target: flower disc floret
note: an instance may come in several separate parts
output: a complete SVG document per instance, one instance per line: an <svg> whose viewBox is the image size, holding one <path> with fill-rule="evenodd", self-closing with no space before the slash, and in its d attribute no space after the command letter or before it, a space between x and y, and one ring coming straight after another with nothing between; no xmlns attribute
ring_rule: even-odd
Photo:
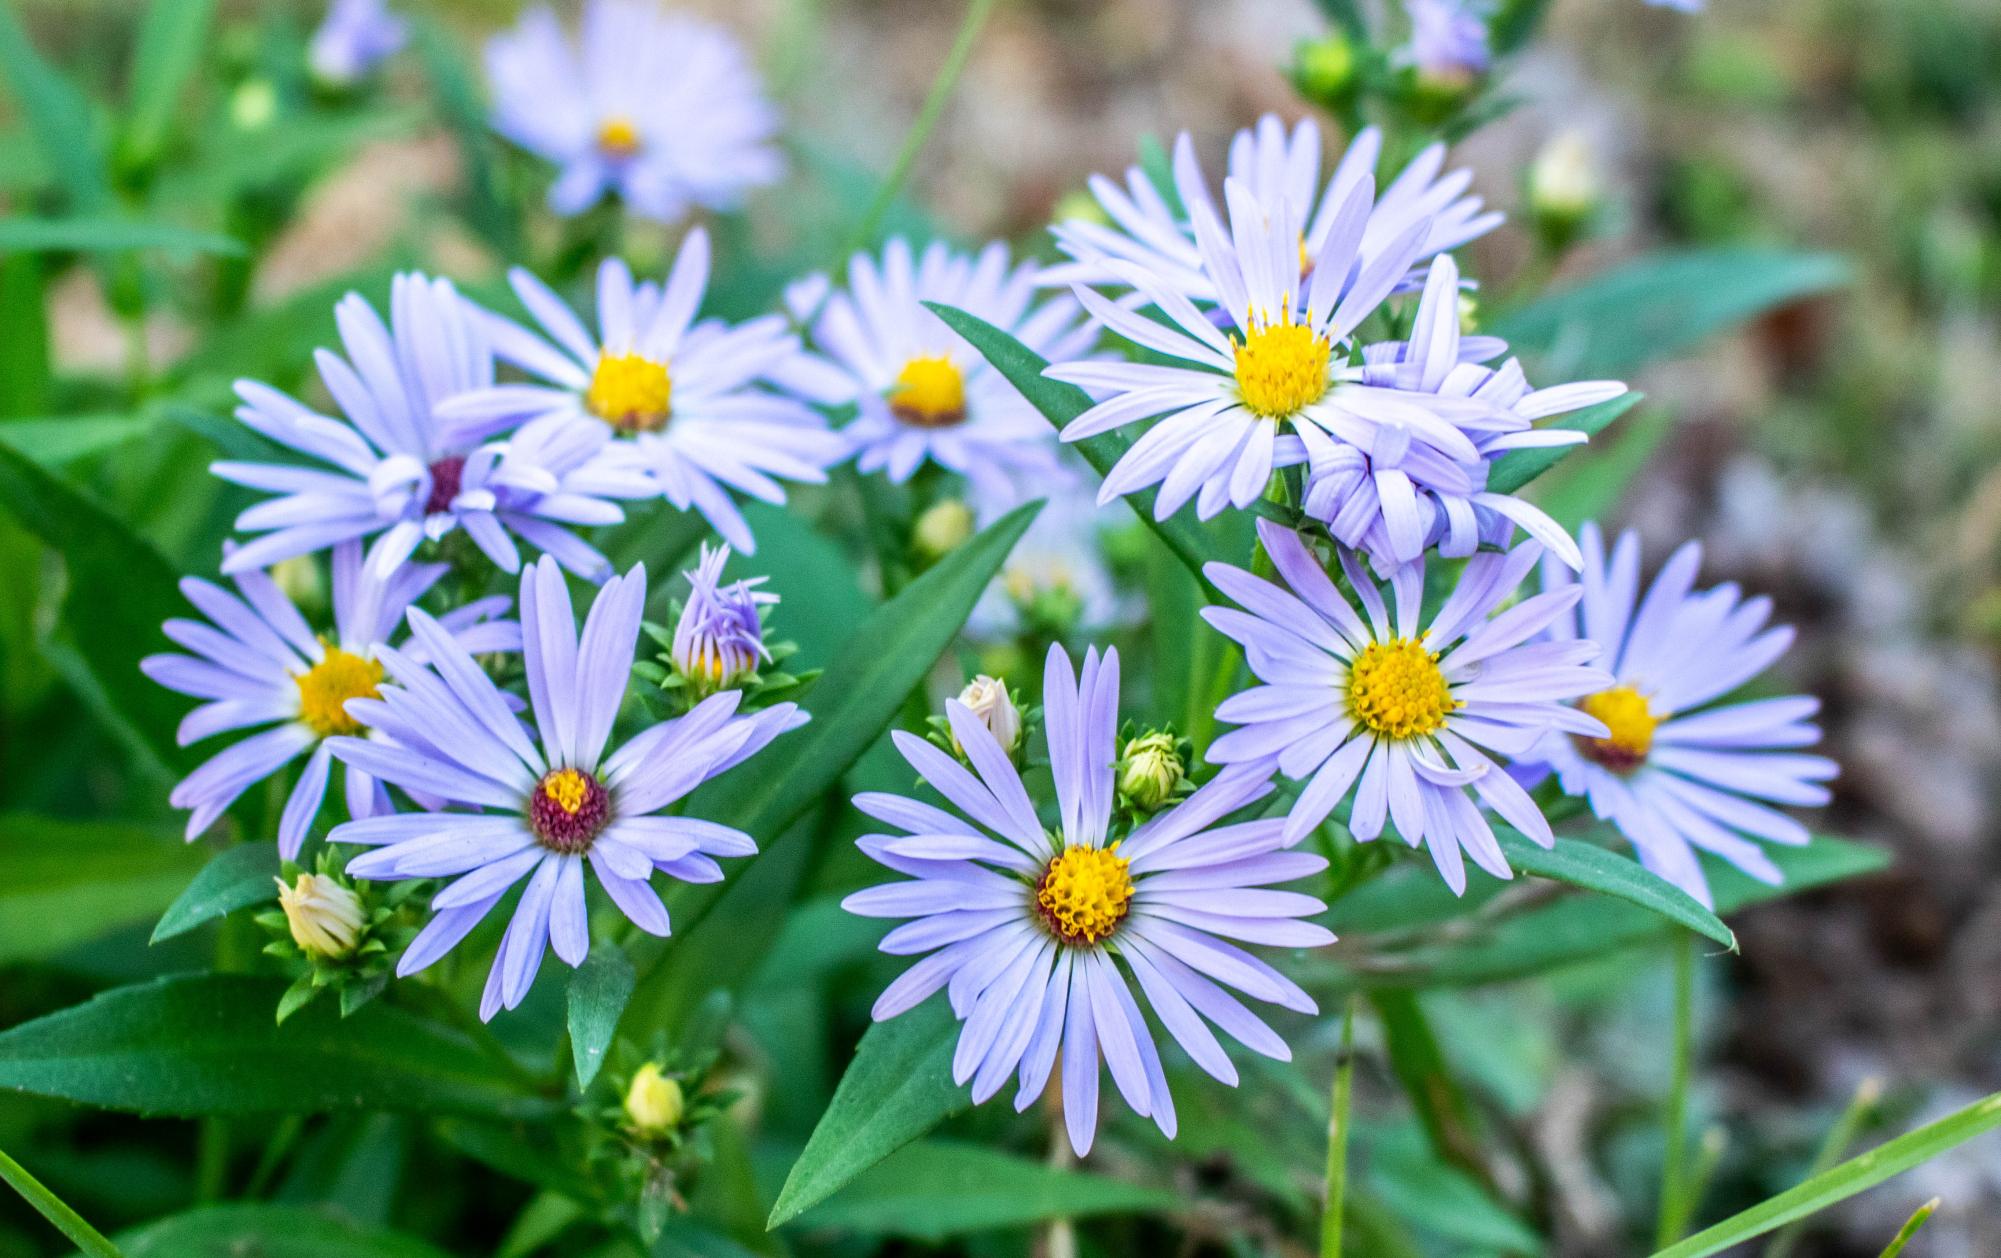
<svg viewBox="0 0 2001 1258"><path fill-rule="evenodd" d="M638 152L641 143L637 125L629 118L621 115L608 118L599 126L596 139L598 149L604 156L614 159L629 158Z"/></svg>
<svg viewBox="0 0 2001 1258"><path fill-rule="evenodd" d="M353 698L376 699L384 673L383 666L376 660L328 645L320 662L295 679L300 693L300 720L321 737L358 733L362 727L346 710L346 703Z"/></svg>
<svg viewBox="0 0 2001 1258"><path fill-rule="evenodd" d="M550 771L540 780L529 800L529 820L532 831L543 846L557 852L575 854L587 851L610 819L610 802L608 793L594 775L571 767Z"/></svg>
<svg viewBox="0 0 2001 1258"><path fill-rule="evenodd" d="M1235 378L1245 406L1263 419L1286 419L1325 396L1328 388L1332 345L1326 336L1308 326L1290 323L1279 323L1251 330L1243 341L1235 344Z"/></svg>
<svg viewBox="0 0 2001 1258"><path fill-rule="evenodd" d="M1630 772L1644 763L1652 748L1655 730L1661 718L1652 712L1646 697L1632 686L1619 686L1585 697L1580 704L1582 710L1604 723L1610 732L1607 738L1577 737L1578 748L1587 758L1617 772Z"/></svg>
<svg viewBox="0 0 2001 1258"><path fill-rule="evenodd" d="M1075 945L1095 945L1111 935L1129 912L1134 889L1126 859L1118 855L1116 842L1106 849L1073 844L1049 862L1037 885L1036 907L1048 929L1063 942Z"/></svg>
<svg viewBox="0 0 2001 1258"><path fill-rule="evenodd" d="M1414 639L1399 638L1366 645L1358 654L1350 668L1347 697L1348 708L1354 719L1376 734L1399 740L1431 734L1444 726L1446 716L1460 706L1451 696L1449 686L1438 663L1439 657Z"/></svg>
<svg viewBox="0 0 2001 1258"><path fill-rule="evenodd" d="M585 396L585 404L589 411L624 432L657 431L665 427L671 414L672 378L667 365L637 353L605 353L599 357Z"/></svg>
<svg viewBox="0 0 2001 1258"><path fill-rule="evenodd" d="M955 427L967 418L964 375L948 355L911 358L900 371L889 394L890 410L904 423L925 428Z"/></svg>

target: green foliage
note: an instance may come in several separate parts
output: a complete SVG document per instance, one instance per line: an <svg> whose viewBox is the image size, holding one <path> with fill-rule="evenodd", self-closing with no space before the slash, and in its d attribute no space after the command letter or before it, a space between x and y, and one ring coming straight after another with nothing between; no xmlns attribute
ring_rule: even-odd
<svg viewBox="0 0 2001 1258"><path fill-rule="evenodd" d="M171 900L201 865L200 851L183 846L172 827L100 821L79 821L15 813L0 813L0 865L7 873L0 881L0 963L53 958L78 944L149 919Z"/></svg>
<svg viewBox="0 0 2001 1258"><path fill-rule="evenodd" d="M271 902L276 899L276 884L281 864L274 846L263 843L246 843L221 851L200 870L162 915L150 939L157 944L244 907Z"/></svg>

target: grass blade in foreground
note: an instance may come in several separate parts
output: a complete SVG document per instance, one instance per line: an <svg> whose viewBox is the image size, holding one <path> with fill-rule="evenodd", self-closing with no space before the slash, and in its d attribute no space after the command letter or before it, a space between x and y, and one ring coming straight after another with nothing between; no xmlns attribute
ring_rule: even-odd
<svg viewBox="0 0 2001 1258"><path fill-rule="evenodd" d="M0 1150L0 1177L90 1258L122 1258L119 1249L65 1203L4 1152Z"/></svg>
<svg viewBox="0 0 2001 1258"><path fill-rule="evenodd" d="M1354 1000L1351 996L1344 1013L1339 1057L1331 1092L1326 1171L1326 1196L1321 1229L1320 1258L1341 1258L1350 1120L1350 1102L1352 1093Z"/></svg>
<svg viewBox="0 0 2001 1258"><path fill-rule="evenodd" d="M1940 1120L1883 1144L1727 1220L1658 1252L1654 1258L1706 1258L1860 1193L2001 1125L2001 1093L1996 1093Z"/></svg>

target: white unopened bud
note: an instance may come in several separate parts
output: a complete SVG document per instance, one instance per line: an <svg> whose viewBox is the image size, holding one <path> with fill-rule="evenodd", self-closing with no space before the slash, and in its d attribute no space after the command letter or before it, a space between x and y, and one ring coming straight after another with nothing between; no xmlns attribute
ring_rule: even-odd
<svg viewBox="0 0 2001 1258"><path fill-rule="evenodd" d="M295 885L288 886L282 878L277 879L280 905L285 914L292 939L304 953L327 959L341 959L354 951L364 923L359 897L354 892L328 877L305 873L299 876Z"/></svg>
<svg viewBox="0 0 2001 1258"><path fill-rule="evenodd" d="M1022 718L1003 680L982 673L964 688L958 700L972 711L992 734L1003 751L1013 752L1022 737ZM955 750L962 750L954 738Z"/></svg>
<svg viewBox="0 0 2001 1258"><path fill-rule="evenodd" d="M679 1124L684 1114L685 1102L683 1091L678 1082L664 1073L656 1063L648 1062L640 1067L629 1084L624 1101L625 1114L632 1128L642 1135L656 1137L665 1135Z"/></svg>
<svg viewBox="0 0 2001 1258"><path fill-rule="evenodd" d="M1544 144L1534 159L1529 172L1529 199L1531 210L1539 219L1568 224L1579 224L1596 213L1603 195L1603 185L1596 156L1583 134L1576 130L1565 130Z"/></svg>
<svg viewBox="0 0 2001 1258"><path fill-rule="evenodd" d="M935 560L953 551L973 535L975 520L971 507L957 499L946 499L931 506L918 517L913 530L913 546L924 559Z"/></svg>

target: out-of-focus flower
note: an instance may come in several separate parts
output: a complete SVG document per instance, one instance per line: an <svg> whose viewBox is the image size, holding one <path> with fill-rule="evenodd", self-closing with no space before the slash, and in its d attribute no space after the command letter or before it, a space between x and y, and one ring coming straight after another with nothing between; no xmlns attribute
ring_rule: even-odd
<svg viewBox="0 0 2001 1258"><path fill-rule="evenodd" d="M685 1111L684 1092L678 1081L664 1073L658 1063L646 1062L635 1072L626 1091L623 1106L627 1122L635 1132L644 1137L657 1138L671 1132L680 1122Z"/></svg>
<svg viewBox="0 0 2001 1258"><path fill-rule="evenodd" d="M886 988L873 1008L876 1021L895 1017L944 987L962 1027L953 1062L954 1078L982 1103L1017 1076L1017 1110L1040 1097L1062 1049L1061 1105L1072 1147L1087 1153L1096 1131L1101 1057L1130 1107L1172 1137L1177 1123L1158 1049L1126 975L1131 974L1169 1032L1203 1070L1233 1086L1238 1075L1208 1023L1268 1057L1289 1058L1284 1041L1222 986L1301 1012L1315 1011L1310 996L1229 939L1282 947L1318 947L1334 937L1305 918L1325 910L1311 896L1269 888L1326 868L1317 854L1287 852L1280 818L1212 828L1217 820L1269 793L1269 764L1228 771L1185 802L1123 835L1113 835L1118 677L1117 653L1086 652L1080 677L1061 647L1050 649L1045 678L1046 731L1061 822L1053 832L1044 827L1016 769L977 715L953 701L947 715L972 771L926 740L899 731L893 736L904 757L961 815L888 793L857 796L856 807L903 833L860 839L865 854L910 878L850 894L843 906L863 916L915 919L888 933L880 946L894 956L929 952Z"/></svg>
<svg viewBox="0 0 2001 1258"><path fill-rule="evenodd" d="M961 499L949 498L931 505L919 515L912 532L912 544L917 554L927 561L935 561L969 540L975 531L976 521L971 507Z"/></svg>
<svg viewBox="0 0 2001 1258"><path fill-rule="evenodd" d="M880 259L857 253L850 263L847 289L827 295L810 314L810 342L827 360L818 371L794 375L794 386L817 402L856 405L858 414L842 431L862 473L883 471L892 482L903 483L927 460L967 478L983 496L1016 493L1016 481L1052 470L1057 455L1047 421L977 352L921 304L928 300L961 309L1002 330L1048 359L1074 357L1090 347L1096 332L1067 296L1036 303L1039 270L1035 263L1011 264L1006 245L995 242L973 255L935 241L916 257L905 239L890 240Z"/></svg>
<svg viewBox="0 0 2001 1258"><path fill-rule="evenodd" d="M338 543L332 557L334 634L317 637L294 605L263 570L236 573L237 595L200 578L184 578L180 590L209 621L168 620L164 633L193 655L161 654L140 661L145 675L165 687L206 701L181 722L178 738L182 746L228 731L270 725L212 757L175 787L169 798L173 806L191 810L185 836L191 840L209 828L247 788L305 754L308 760L283 809L277 835L281 857L296 856L325 796L330 770L329 736L359 732L361 724L347 709L348 700L374 697L383 675L380 657L400 628L405 609L446 573L443 565L406 565L384 584L365 573L359 542ZM471 653L518 650L521 635L515 622L496 618L507 609L506 597L472 602L442 617L442 632ZM363 818L387 806L380 788L367 771L349 767L345 785L349 815Z"/></svg>
<svg viewBox="0 0 2001 1258"><path fill-rule="evenodd" d="M674 631L671 656L677 671L698 695L724 690L771 658L764 644L762 609L779 603L779 595L754 588L766 581L765 576L721 585L722 572L731 554L727 544L712 550L704 543L696 568L685 573L691 589Z"/></svg>
<svg viewBox="0 0 2001 1258"><path fill-rule="evenodd" d="M295 883L287 884L283 878L276 878L280 904L293 942L308 956L331 960L344 958L353 952L365 923L357 894L331 877L301 872Z"/></svg>
<svg viewBox="0 0 2001 1258"><path fill-rule="evenodd" d="M1423 219L1370 258L1361 252L1371 202L1368 179L1354 183L1335 214L1310 274L1299 273L1297 209L1290 201L1262 202L1244 182L1227 182L1230 236L1205 204L1193 207L1203 269L1220 293L1232 331L1227 335L1165 277L1124 261L1104 263L1168 319L1156 322L1079 285L1076 291L1090 313L1119 335L1185 366L1143 362L1059 362L1044 374L1089 389L1102 400L1063 428L1063 440L1074 441L1156 416L1164 416L1126 451L1099 487L1100 504L1158 485L1154 518L1164 520L1193 498L1198 516L1207 520L1226 507L1246 508L1264 494L1274 468L1313 459L1326 463L1339 443L1367 450L1389 443L1420 443L1443 459L1478 462L1478 451L1456 421L1475 419L1491 408L1470 398L1400 392L1368 382L1347 360L1350 334L1386 299L1423 250L1427 227Z"/></svg>
<svg viewBox="0 0 2001 1258"><path fill-rule="evenodd" d="M1520 756L1549 730L1605 738L1606 725L1564 702L1607 687L1611 674L1585 665L1599 655L1593 643L1577 642L1524 644L1579 601L1576 588L1542 593L1495 614L1536 562L1542 548L1528 542L1505 554L1479 552L1470 561L1428 627L1420 619L1426 577L1422 560L1399 568L1390 581L1393 606L1386 605L1376 580L1345 550L1340 561L1366 616L1358 615L1296 533L1260 519L1257 530L1285 588L1223 563L1204 567L1210 581L1246 610L1210 606L1201 613L1211 625L1244 646L1251 670L1263 684L1225 700L1217 719L1241 726L1212 743L1208 759L1221 764L1263 763L1275 755L1280 773L1306 783L1284 824L1287 841L1296 841L1318 826L1356 786L1349 827L1357 841L1375 840L1389 819L1408 845L1426 844L1440 873L1456 894L1467 885L1462 852L1497 878L1511 877L1510 867L1475 797L1536 844L1551 846L1553 832L1531 797L1487 755Z"/></svg>
<svg viewBox="0 0 2001 1258"><path fill-rule="evenodd" d="M1024 636L1058 640L1105 630L1121 622L1124 610L1101 543L1101 534L1111 519L1132 520L1130 513L1118 508L1116 515L1098 510L1088 484L1062 464L1040 486L1048 501L1005 560L1001 572L976 605L967 625L968 634L986 642ZM984 511L997 513L1005 499Z"/></svg>
<svg viewBox="0 0 2001 1258"><path fill-rule="evenodd" d="M561 168L549 195L550 208L560 215L577 214L614 190L635 215L670 222L697 208L734 209L749 189L777 181L784 167L774 140L779 121L750 62L735 39L722 29L683 15L665 13L646 0L591 0L584 9L580 42L573 44L549 8L534 8L511 30L488 41L486 61L495 103L493 125L503 136Z"/></svg>
<svg viewBox="0 0 2001 1258"><path fill-rule="evenodd" d="M1023 735L1022 715L1004 680L981 673L967 684L956 700L975 716L987 729L1003 752L1014 755ZM953 742L954 751L964 752L955 735Z"/></svg>
<svg viewBox="0 0 2001 1258"><path fill-rule="evenodd" d="M1584 134L1574 128L1557 133L1540 148L1529 169L1527 192L1533 225L1546 246L1557 251L1569 245L1598 213L1603 203L1604 191L1598 160Z"/></svg>
<svg viewBox="0 0 2001 1258"><path fill-rule="evenodd" d="M786 501L779 479L824 483L826 467L844 454L844 443L811 408L764 386L799 359L799 344L779 315L760 317L732 327L719 319L695 320L710 276L708 235L699 228L689 231L664 285L636 281L621 259L608 259L600 267L597 286L598 334L593 337L562 299L523 268L509 274L514 291L543 331L541 336L503 318L488 315L485 331L499 357L540 378L545 383L490 386L455 398L439 411L454 422L473 425L506 424L528 418L577 426L605 447L602 464L639 483L639 494L660 494L680 510L696 510L737 550L754 553L756 542L729 490L774 503ZM619 485L621 496L632 496L630 484Z"/></svg>
<svg viewBox="0 0 2001 1258"><path fill-rule="evenodd" d="M1754 878L1777 886L1783 875L1753 840L1799 845L1809 841L1807 828L1770 805L1815 806L1826 803L1837 765L1829 758L1792 751L1819 742L1816 697L1794 696L1718 704L1718 700L1757 677L1785 651L1795 637L1791 627L1767 627L1772 607L1768 597L1745 598L1734 583L1695 591L1701 548L1692 542L1681 547L1642 594L1638 537L1626 532L1607 559L1598 527L1588 523L1580 533L1585 563L1580 576L1546 565L1544 588L1559 593L1582 592L1575 613L1567 611L1548 629L1552 645L1592 644L1600 648L1614 680L1585 697L1578 707L1607 727L1605 735L1553 732L1520 759L1554 768L1566 793L1587 797L1596 816L1612 822L1633 845L1643 865L1707 904L1713 902L1696 850L1717 855Z"/></svg>
<svg viewBox="0 0 2001 1258"><path fill-rule="evenodd" d="M551 554L580 575L599 580L610 573L607 562L567 527L618 523L624 515L607 497L645 493L645 484L601 459L602 434L532 425L504 443L491 440L514 425L515 416L449 420L441 404L493 384L494 364L483 317L445 280L404 273L394 280L388 326L359 294L350 293L335 309L347 358L318 350L319 373L347 422L319 415L285 394L255 381L237 381L238 418L264 436L330 466L326 468L228 461L211 466L225 480L277 496L244 511L236 527L264 534L228 555L222 570L234 574L379 533L367 556L371 572L384 578L407 560L422 540L437 540L460 528L504 571L517 571L521 560L510 533Z"/></svg>
<svg viewBox="0 0 2001 1258"><path fill-rule="evenodd" d="M1487 22L1482 5L1475 0L1403 0L1411 25L1411 39L1405 54L1423 88L1430 92L1461 93L1488 70L1492 60Z"/></svg>
<svg viewBox="0 0 2001 1258"><path fill-rule="evenodd" d="M1380 572L1411 561L1435 544L1446 557L1464 557L1484 543L1505 548L1518 525L1574 569L1581 562L1575 543L1557 521L1524 499L1486 489L1491 462L1512 450L1583 443L1585 433L1536 425L1537 421L1614 399L1627 391L1620 382L1582 382L1531 391L1518 361L1510 358L1497 369L1480 365L1505 353L1506 345L1494 338L1461 336L1459 271L1450 256L1434 258L1409 341L1375 343L1365 348L1360 380L1365 386L1415 399L1448 398L1476 405L1474 413L1453 415L1451 422L1475 452L1472 460L1436 441L1424 427L1406 424L1386 411L1372 443L1309 441L1309 470L1304 508L1346 546L1368 553Z"/></svg>
<svg viewBox="0 0 2001 1258"><path fill-rule="evenodd" d="M1504 217L1467 192L1473 173L1463 169L1440 175L1447 153L1442 143L1425 149L1376 197L1375 171L1382 148L1381 132L1368 127L1354 137L1324 187L1319 184L1322 140L1317 124L1303 119L1288 133L1276 115L1265 115L1254 127L1237 132L1230 146L1227 175L1268 212L1288 205L1296 239L1287 246L1285 270L1312 273L1331 268L1336 281L1352 280L1351 267L1369 271L1385 253L1408 254L1410 266L1464 244L1497 227ZM1127 286L1130 272L1116 263L1129 263L1152 278L1154 284L1204 306L1221 306L1240 320L1244 303L1220 287L1196 228L1200 214L1222 221L1197 160L1191 136L1183 132L1175 144L1172 166L1176 208L1143 168L1129 168L1124 190L1105 176L1094 176L1089 187L1116 226L1075 219L1058 223L1051 231L1070 261L1046 269L1044 283ZM1417 287L1423 277L1398 275L1398 287Z"/></svg>
<svg viewBox="0 0 2001 1258"><path fill-rule="evenodd" d="M333 87L346 87L362 79L404 46L408 36L407 24L391 12L385 0L333 0L308 46L308 65L315 78Z"/></svg>
<svg viewBox="0 0 2001 1258"><path fill-rule="evenodd" d="M525 998L548 946L574 967L590 947L584 873L587 859L610 900L640 929L659 936L668 933L667 912L648 882L655 869L689 883L721 881L716 856L747 857L757 850L750 836L712 822L657 814L705 781L731 768L807 718L790 703L738 717L739 692L715 694L683 717L653 725L605 755L631 669L647 584L642 567L604 585L579 636L567 586L555 562L546 557L523 571L519 602L533 728L516 719L487 673L420 608L409 612L412 634L428 655L428 665L392 648L379 653L391 681L376 698L353 701L353 717L391 742L340 736L330 746L342 761L404 790L479 810L396 813L347 822L333 830L329 841L372 847L348 863L349 875L381 880L451 878L432 901L435 914L397 963L400 976L431 965L467 935L523 877L528 879L500 946L480 1004L483 1020Z"/></svg>

